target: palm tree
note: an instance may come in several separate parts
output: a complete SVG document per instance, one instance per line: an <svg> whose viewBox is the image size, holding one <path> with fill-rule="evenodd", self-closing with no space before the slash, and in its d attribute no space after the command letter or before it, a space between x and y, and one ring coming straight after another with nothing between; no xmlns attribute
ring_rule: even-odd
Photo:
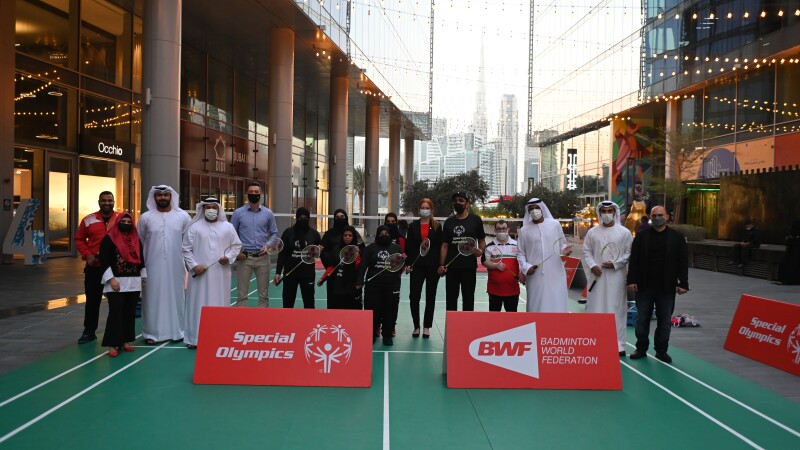
<svg viewBox="0 0 800 450"><path fill-rule="evenodd" d="M353 189L354 195L359 195L359 211L362 216L365 214L365 193L366 187L365 172L362 166L356 166L353 171L352 175L353 183Z"/></svg>

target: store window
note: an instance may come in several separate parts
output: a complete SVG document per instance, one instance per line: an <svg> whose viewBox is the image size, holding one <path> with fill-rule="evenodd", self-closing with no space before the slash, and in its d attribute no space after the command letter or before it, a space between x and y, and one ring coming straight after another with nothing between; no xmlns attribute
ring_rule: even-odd
<svg viewBox="0 0 800 450"><path fill-rule="evenodd" d="M235 78L234 123L238 129L235 134L241 137L245 137L250 140L255 140L254 134L256 130L255 123L256 125L255 80L249 77L237 72Z"/></svg>
<svg viewBox="0 0 800 450"><path fill-rule="evenodd" d="M70 62L68 1L44 3L40 1L16 0L16 50L60 66L68 67Z"/></svg>
<svg viewBox="0 0 800 450"><path fill-rule="evenodd" d="M741 94L738 102L737 121L737 128L739 132L750 131L762 135L771 134L774 121L773 105L774 101L775 74L773 67L764 67L748 72L740 78L738 89Z"/></svg>
<svg viewBox="0 0 800 450"><path fill-rule="evenodd" d="M127 88L131 87L132 63L132 35L133 19L130 13L120 8L102 0L82 0L81 5L81 48L80 69L82 73Z"/></svg>
<svg viewBox="0 0 800 450"><path fill-rule="evenodd" d="M232 133L230 124L233 123L232 113L233 99L233 71L222 63L213 59L209 59L208 68L208 107L207 111L208 121L208 128L218 130L224 133Z"/></svg>
<svg viewBox="0 0 800 450"><path fill-rule="evenodd" d="M125 162L104 160L81 157L79 173L78 216L83 217L98 209L97 200L100 192L109 191L113 193L115 198L115 210L119 212L126 211L130 213L131 209L129 187L129 164Z"/></svg>
<svg viewBox="0 0 800 450"><path fill-rule="evenodd" d="M779 128L779 132L794 131L800 131L800 83L796 82L800 79L800 65L796 64L782 64L778 69L778 83L776 95L777 109L776 122L790 127L783 126Z"/></svg>
<svg viewBox="0 0 800 450"><path fill-rule="evenodd" d="M181 72L181 107L185 110L182 114L182 119L187 120L193 123L204 124L203 116L206 114L206 58L204 54L194 50L184 45L182 49Z"/></svg>
<svg viewBox="0 0 800 450"><path fill-rule="evenodd" d="M139 107L132 108L129 104L117 102L94 96L82 94L82 127L81 132L89 134L93 136L112 139L125 142L131 142L131 121L141 121Z"/></svg>
<svg viewBox="0 0 800 450"><path fill-rule="evenodd" d="M21 199L37 199L44 204L44 150L25 147L15 147L14 152L14 173L13 196L13 206L15 215ZM44 229L44 216L43 207L40 207L37 211L33 222L31 226L31 230L40 230Z"/></svg>
<svg viewBox="0 0 800 450"><path fill-rule="evenodd" d="M17 73L15 77L15 96L14 100L15 112L15 138L17 142L29 144L36 146L67 146L67 133L69 129L67 125L68 105L68 97L77 95L74 90L57 86L48 81Z"/></svg>

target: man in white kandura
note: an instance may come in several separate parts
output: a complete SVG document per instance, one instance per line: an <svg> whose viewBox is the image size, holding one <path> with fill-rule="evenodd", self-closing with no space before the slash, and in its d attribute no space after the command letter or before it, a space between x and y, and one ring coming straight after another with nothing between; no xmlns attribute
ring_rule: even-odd
<svg viewBox="0 0 800 450"><path fill-rule="evenodd" d="M526 312L568 312L568 298L566 282L566 273L560 254L571 255L571 248L566 240L559 222L554 219L543 201L537 198L532 198L526 204L526 212L523 225L519 233L517 243L518 252L517 256L520 270L519 275L520 282L526 283L527 297Z"/></svg>
<svg viewBox="0 0 800 450"><path fill-rule="evenodd" d="M238 255L241 249L241 243L235 229L228 221L217 199L210 197L197 204L195 216L185 232L183 240L183 255L186 266L195 277L189 277L186 299L184 341L191 350L197 347L201 312L203 306L230 306L231 268L230 264Z"/></svg>
<svg viewBox="0 0 800 450"><path fill-rule="evenodd" d="M583 253L588 284L593 285L592 291L588 293L586 309L592 313L611 313L615 314L619 356L625 356L627 313L626 271L633 238L631 232L621 224L619 206L611 201L603 201L596 206L597 217L601 219L601 224L589 230L583 244Z"/></svg>
<svg viewBox="0 0 800 450"><path fill-rule="evenodd" d="M147 199L147 211L141 217L137 226L139 235L144 251L144 256L153 276L144 283L142 294L142 333L146 343L150 345L169 340L177 341L183 338L183 318L185 298L184 283L186 272L181 251L183 233L192 218L179 207L179 196L173 188L165 185L152 186Z"/></svg>

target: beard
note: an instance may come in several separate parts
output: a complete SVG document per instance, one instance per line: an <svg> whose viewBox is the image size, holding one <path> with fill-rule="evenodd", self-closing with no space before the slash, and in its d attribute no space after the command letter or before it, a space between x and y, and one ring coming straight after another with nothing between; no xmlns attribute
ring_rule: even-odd
<svg viewBox="0 0 800 450"><path fill-rule="evenodd" d="M169 206L171 202L171 200L165 200L161 199L163 200L156 200L156 204L158 208L165 208Z"/></svg>

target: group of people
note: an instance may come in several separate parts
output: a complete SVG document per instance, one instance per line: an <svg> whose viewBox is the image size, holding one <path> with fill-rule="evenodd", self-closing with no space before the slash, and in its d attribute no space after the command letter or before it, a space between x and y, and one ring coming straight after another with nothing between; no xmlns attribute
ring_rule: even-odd
<svg viewBox="0 0 800 450"><path fill-rule="evenodd" d="M100 300L104 293L109 300L109 315L102 345L108 347L110 357L133 349L135 307L142 296L142 333L148 345L181 340L190 348L196 348L202 306L230 306L231 263L237 261L237 306L247 306L251 277L255 274L259 307L269 307L269 283L282 284L282 307L293 308L299 288L304 308L315 308L315 258L307 258L308 247L320 248L329 309L365 309L373 311L373 341L382 336L383 345L393 345L398 314L402 273L409 274L412 337L430 338L439 279L445 278L446 310L457 310L460 296L463 311L473 311L478 260L488 270L489 311L517 311L521 284L527 287L527 312L568 312L566 273L561 257L573 251L560 226L541 199L533 198L526 204L525 216L516 241L510 237L509 223L501 219L494 225L495 239L487 244L482 219L470 210L470 195L458 191L451 196L453 213L442 223L436 220L434 203L426 197L417 204L419 217L401 233L396 213L388 213L375 233L374 243L367 245L342 209L335 210L332 226L321 236L310 224L311 213L305 208L297 208L294 224L282 232L274 279L270 280L271 259L267 244L278 239L278 229L274 213L261 204L261 186L253 181L247 188L248 203L235 210L229 222L217 198L209 197L197 204L194 218L179 208L178 195L170 186L154 186L148 194L147 208L136 226L128 213L115 213L113 193L102 192L99 199L100 210L83 218L76 236L76 244L85 261L86 314L80 344L96 340ZM657 358L668 361L666 350L675 295L688 291L686 245L681 235L666 226L663 207L652 208L652 226L633 237L620 221L619 207L611 201L596 206L602 224L588 232L582 251L592 287L586 310L593 312L610 312L616 315L620 355L625 355L626 288L636 292L639 319L636 324L637 348L630 358L643 357L648 347L649 318L655 306L658 322L654 341ZM345 262L346 248L357 248L356 257ZM620 250L609 260L608 244ZM425 308L420 317L423 286L425 290Z"/></svg>

